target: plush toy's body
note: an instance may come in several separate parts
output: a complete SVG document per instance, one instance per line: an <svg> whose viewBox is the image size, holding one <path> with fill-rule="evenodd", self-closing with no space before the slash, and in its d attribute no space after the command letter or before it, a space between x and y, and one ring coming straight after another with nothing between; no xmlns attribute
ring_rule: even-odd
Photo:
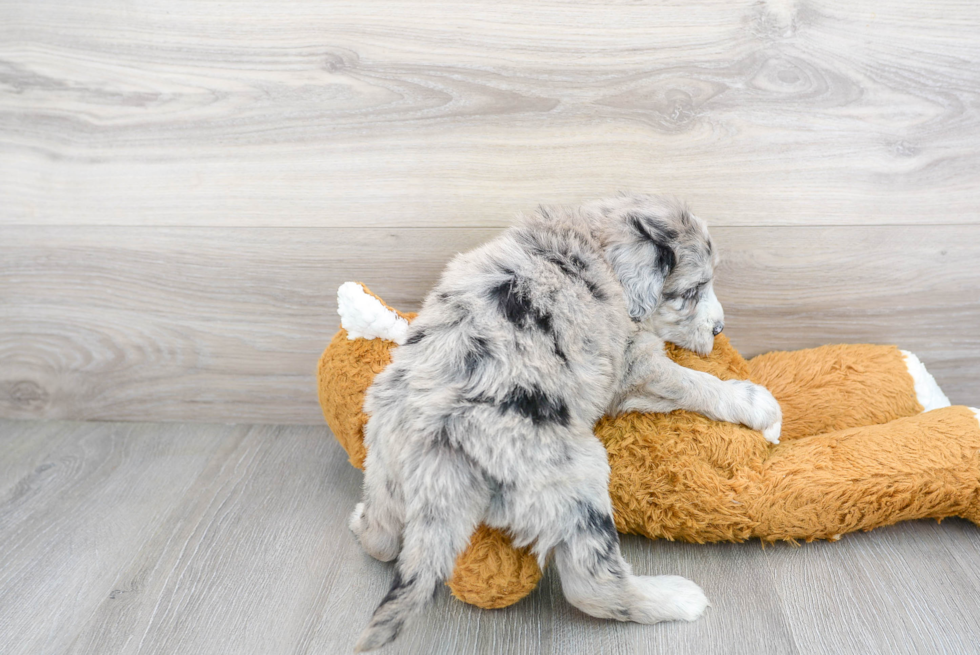
<svg viewBox="0 0 980 655"><path fill-rule="evenodd" d="M950 406L915 357L890 346L839 345L794 352L769 353L746 362L721 334L708 358L669 346L668 355L682 365L727 379L749 379L770 389L784 411L781 443L772 447L754 430L679 410L668 414L628 414L600 419L594 430L607 449L611 468L610 489L618 531L695 542L837 539L842 534L916 518L962 516L980 525L980 416L975 409ZM320 401L327 422L357 468L363 468L363 397L374 376L390 362L390 352L412 316L395 312L350 283L341 289L342 327L321 357L318 375ZM535 587L542 573L527 549L514 549L505 535L481 525L458 560L449 586L460 600L485 608L502 607L518 601Z"/></svg>

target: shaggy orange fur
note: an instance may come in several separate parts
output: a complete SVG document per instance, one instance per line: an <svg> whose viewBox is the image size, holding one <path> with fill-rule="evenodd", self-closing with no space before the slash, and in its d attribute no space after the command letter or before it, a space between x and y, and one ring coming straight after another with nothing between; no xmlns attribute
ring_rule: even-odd
<svg viewBox="0 0 980 655"><path fill-rule="evenodd" d="M607 449L611 468L610 489L618 531L701 543L714 541L836 539L843 534L915 518L961 516L980 524L980 424L969 407L951 407L922 414L901 353L893 346L838 345L793 352L774 352L745 361L721 334L707 358L669 345L668 355L682 365L726 379L750 379L769 388L780 403L784 416L781 444L770 446L757 431L681 410L667 414L629 414L601 419L594 430ZM364 394L376 374L390 362L391 341L349 339L341 328L321 357L318 374L319 396L326 421L356 467L363 468ZM514 549L505 534L481 525L458 560L449 587L458 599L485 608L504 607L520 600L536 586L542 573L527 549Z"/></svg>

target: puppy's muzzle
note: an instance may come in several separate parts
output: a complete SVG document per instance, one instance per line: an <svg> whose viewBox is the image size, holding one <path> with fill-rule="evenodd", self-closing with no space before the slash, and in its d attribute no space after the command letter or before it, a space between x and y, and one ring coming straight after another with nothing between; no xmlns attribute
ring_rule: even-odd
<svg viewBox="0 0 980 655"><path fill-rule="evenodd" d="M724 322L717 322L713 327L712 332L713 336L717 336L723 331L724 327Z"/></svg>

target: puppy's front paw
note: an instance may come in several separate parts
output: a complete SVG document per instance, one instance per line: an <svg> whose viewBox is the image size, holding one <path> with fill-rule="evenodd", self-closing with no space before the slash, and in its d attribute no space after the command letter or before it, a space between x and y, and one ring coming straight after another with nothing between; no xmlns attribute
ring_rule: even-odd
<svg viewBox="0 0 980 655"><path fill-rule="evenodd" d="M762 430L764 438L772 444L778 444L781 432L781 422L778 422L773 425Z"/></svg>
<svg viewBox="0 0 980 655"><path fill-rule="evenodd" d="M741 382L742 389L745 395L745 409L746 415L741 422L752 429L762 431L765 439L771 443L775 444L779 443L781 428L782 415L780 406L769 390L762 386L749 382Z"/></svg>

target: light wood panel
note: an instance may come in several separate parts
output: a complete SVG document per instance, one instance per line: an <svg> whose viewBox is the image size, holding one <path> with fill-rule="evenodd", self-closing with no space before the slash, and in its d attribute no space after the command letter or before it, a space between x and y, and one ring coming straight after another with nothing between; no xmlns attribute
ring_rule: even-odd
<svg viewBox="0 0 980 655"><path fill-rule="evenodd" d="M647 2L350 2L314 0L125 3L116 1L4 0L0 13L0 224L397 227L502 226L518 211L544 201L572 202L622 189L670 191L686 198L716 225L978 223L980 189L975 183L980 164L980 6L972 0L874 2L746 0Z"/></svg>
<svg viewBox="0 0 980 655"><path fill-rule="evenodd" d="M336 287L348 278L363 281L396 307L417 310L424 291L433 285L446 261L497 233L489 229L369 229L51 228L3 227L0 273L0 415L10 417L305 423L321 423L313 376L317 358L337 328ZM980 226L892 227L716 228L713 235L724 257L718 276L718 293L726 308L728 333L745 356L775 349L791 349L837 342L895 343L920 355L954 402L977 405L980 395Z"/></svg>
<svg viewBox="0 0 980 655"><path fill-rule="evenodd" d="M325 427L0 422L0 470L13 485L0 495L0 623L4 655L119 653L150 655L180 653L348 653L391 581L393 565L376 562L360 549L346 527L346 518L359 496L361 478ZM407 655L457 655L465 653L568 655L724 654L728 655L972 653L980 639L980 543L977 526L961 520L913 522L798 547L780 544L762 549L759 543L700 545L622 537L624 555L638 574L683 574L701 583L713 605L699 622L644 626L593 619L568 606L552 568L534 593L514 607L485 612L453 600L446 589L437 590L434 603L408 623L391 651Z"/></svg>

